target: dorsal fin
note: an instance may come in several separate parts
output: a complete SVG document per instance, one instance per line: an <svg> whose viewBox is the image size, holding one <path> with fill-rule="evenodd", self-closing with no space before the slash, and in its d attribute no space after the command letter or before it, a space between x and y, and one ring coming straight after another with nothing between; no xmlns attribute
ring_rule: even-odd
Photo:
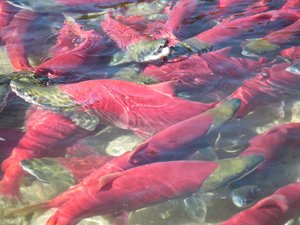
<svg viewBox="0 0 300 225"><path fill-rule="evenodd" d="M174 81L166 81L168 82L163 82L161 83L148 85L150 88L156 91L169 96L176 96L175 91L174 85Z"/></svg>
<svg viewBox="0 0 300 225"><path fill-rule="evenodd" d="M111 173L103 176L98 179L98 191L101 191L101 189L110 183L114 180L122 175L122 172L114 172L116 173Z"/></svg>

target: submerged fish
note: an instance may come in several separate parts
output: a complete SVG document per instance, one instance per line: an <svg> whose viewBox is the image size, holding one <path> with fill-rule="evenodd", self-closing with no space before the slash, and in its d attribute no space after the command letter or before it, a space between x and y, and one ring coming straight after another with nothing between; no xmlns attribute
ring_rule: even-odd
<svg viewBox="0 0 300 225"><path fill-rule="evenodd" d="M101 50L105 49L102 38L100 34L93 30L84 30L82 26L75 22L66 21L63 27L60 31L57 40L56 44L50 50L51 54L50 58L46 60L41 64L34 69L36 73L43 74L47 75L51 77L57 77L67 74L73 76L76 74L80 74L84 73L88 66L91 66L98 61L99 53Z"/></svg>
<svg viewBox="0 0 300 225"><path fill-rule="evenodd" d="M261 38L257 39L250 39L250 42L246 44L244 48L243 49L244 54L248 55L249 53L258 54L258 55L271 52L275 52L279 50L281 48L296 42L299 38L300 34L300 19L292 24L282 29L273 32Z"/></svg>
<svg viewBox="0 0 300 225"><path fill-rule="evenodd" d="M191 38L187 39L177 45L182 45L188 48L193 52L201 52L212 48L217 49L226 46L234 44L239 44L241 40L248 38L254 37L258 37L270 32L274 31L287 26L298 20L296 16L290 13L287 13L277 10L270 11L261 13L255 15L229 20L231 19L227 19L218 25Z"/></svg>
<svg viewBox="0 0 300 225"><path fill-rule="evenodd" d="M19 191L19 182L25 173L20 166L21 160L30 159L36 157L43 157L50 156L52 157L63 156L67 147L73 144L81 137L86 136L91 133L78 127L68 119L56 113L34 107L30 107L25 124L26 128L26 132L12 151L11 156L2 162L1 168L3 172L0 189L2 194L7 195L18 195Z"/></svg>
<svg viewBox="0 0 300 225"><path fill-rule="evenodd" d="M299 182L290 184L280 188L271 195L263 199L258 202L253 206L235 215L226 221L220 224L225 225L237 225L244 224L267 225L271 224L274 225L281 225L298 215L300 210L300 183Z"/></svg>
<svg viewBox="0 0 300 225"><path fill-rule="evenodd" d="M92 185L87 186L81 191L77 193L75 198L59 207L54 215L50 217L46 224L49 225L69 225L85 217L93 215L106 215L114 217L118 217L125 212L129 212L140 208L178 197L190 195L201 188L206 191L225 185L252 171L258 166L263 157L255 156L248 156L250 157L227 159L214 162L192 161L181 161L154 163L134 168L121 172L112 173L98 180ZM34 210L52 208L51 201L50 202L29 207L18 210L7 211L5 214L28 212ZM129 182L132 185L128 186Z"/></svg>
<svg viewBox="0 0 300 225"><path fill-rule="evenodd" d="M288 68L290 68L290 63L281 63L279 64L275 64L269 68L264 68L262 72L258 74L253 78L244 81L243 84L230 95L229 98L240 98L242 103L240 108L237 113L237 117L242 117L253 110L262 105L272 103L270 102L278 101L284 97L284 95L294 90L298 90L300 83L299 75L295 72L291 72Z"/></svg>
<svg viewBox="0 0 300 225"><path fill-rule="evenodd" d="M2 32L2 29L8 25L10 23L14 16L18 11L18 9L9 4L7 1L1 1L0 4L0 29Z"/></svg>
<svg viewBox="0 0 300 225"><path fill-rule="evenodd" d="M185 100L174 96L174 91L171 82L151 85L148 86L120 80L93 80L70 84L42 87L19 81L11 81L12 90L19 96L31 103L36 104L61 113L70 119L76 124L84 129L92 131L96 128L99 123L103 123L116 126L125 129L129 129L143 136L148 136L175 123L196 115L207 110L215 105L215 103L207 104ZM187 106L190 110L181 110ZM156 123L159 119L160 123Z"/></svg>
<svg viewBox="0 0 300 225"><path fill-rule="evenodd" d="M95 180L99 180L100 178L109 174L122 171L142 165L160 161L178 160L187 158L197 151L198 147L203 145L208 135L217 130L225 123L232 118L239 105L239 100L235 99L215 107L202 114L190 118L173 125L159 132L134 148L131 152L127 152L120 156L115 158L108 162L96 171L85 178L82 182L77 185L72 187L67 191L52 200L52 203L58 206L69 200L78 190L82 190L85 186L89 186L89 184L93 184ZM182 135L182 133L186 133L186 135Z"/></svg>
<svg viewBox="0 0 300 225"><path fill-rule="evenodd" d="M149 86L118 80L93 80L71 84L43 87L20 81L11 81L12 90L27 101L54 110L54 112L43 109L38 109L27 118L27 130L24 136L14 149L12 155L3 163L2 168L4 175L1 185L1 191L5 194L18 194L18 185L23 173L19 165L22 160L37 157L44 157L48 155L63 155L65 148L71 145L80 138L90 135L102 128L102 123L113 125L125 129L129 129L142 136L146 137L182 120L189 118L205 111L214 106L216 104L206 104L186 100L179 98L173 96L173 90L170 84L150 85ZM185 108L189 108L189 110L181 110Z"/></svg>
<svg viewBox="0 0 300 225"><path fill-rule="evenodd" d="M28 45L30 41L28 38L28 33L33 21L38 19L40 17L37 13L25 10L22 10L16 14L12 20L9 25L2 29L1 32L2 39L4 40L8 55L11 63L14 69L18 71L26 70L30 70L31 66L28 60Z"/></svg>
<svg viewBox="0 0 300 225"><path fill-rule="evenodd" d="M124 24L114 19L109 15L105 20L101 22L101 27L109 37L115 41L119 48L123 49L123 52L118 52L113 55L110 65L117 65L125 63L136 62L140 63L145 62L150 62L158 60L164 58L170 54L170 49L167 45L168 43L167 39L163 38L155 40L143 35L137 31Z"/></svg>
<svg viewBox="0 0 300 225"><path fill-rule="evenodd" d="M263 62L249 59L229 56L231 48L224 48L219 50L207 53L200 56L196 55L193 55L186 59L175 63L168 63L160 66L154 65L149 65L144 69L143 74L155 78L160 81L178 80L175 84L179 89L184 89L194 87L200 87L210 89L212 90L221 83L226 83L233 79L237 81L253 76L263 64Z"/></svg>
<svg viewBox="0 0 300 225"><path fill-rule="evenodd" d="M70 185L72 185L79 182L95 170L101 167L107 162L112 159L112 157L97 155L92 155L81 158L77 157L59 158L38 158L27 160L21 161L21 165L24 170L35 177L43 182L50 183L56 183L70 181Z"/></svg>

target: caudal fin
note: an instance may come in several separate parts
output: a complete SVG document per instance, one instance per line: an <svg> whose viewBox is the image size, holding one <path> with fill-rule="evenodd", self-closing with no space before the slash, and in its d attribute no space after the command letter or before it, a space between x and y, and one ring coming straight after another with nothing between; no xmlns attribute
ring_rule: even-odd
<svg viewBox="0 0 300 225"><path fill-rule="evenodd" d="M46 202L44 203L40 203L26 206L19 208L9 209L5 209L5 211L1 213L1 216L5 217L20 216L26 216L36 211L43 210L45 210L49 208L48 203Z"/></svg>

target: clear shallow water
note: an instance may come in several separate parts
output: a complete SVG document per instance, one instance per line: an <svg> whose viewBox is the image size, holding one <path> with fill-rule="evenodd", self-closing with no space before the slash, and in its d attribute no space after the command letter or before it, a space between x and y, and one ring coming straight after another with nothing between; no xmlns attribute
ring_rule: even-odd
<svg viewBox="0 0 300 225"><path fill-rule="evenodd" d="M106 78L128 80L133 82L149 84L178 78L184 84L177 86L177 95L188 100L207 103L224 100L246 81L251 79L266 68L289 61L286 67L297 63L295 56L282 58L279 50L298 45L298 38L279 45L280 49L276 49L261 58L257 55L251 57L241 54L242 48L247 42L246 38L258 38L277 30L287 27L290 22L281 22L275 23L262 32L260 26L252 26L242 38L233 36L214 45L213 52L222 51L216 55L204 54L199 57L193 51L191 55L178 56L182 61L170 63L171 57L166 62L161 59L149 62L131 62L114 66L109 65L116 53L125 52L126 48L120 49L113 41L123 34L116 33L117 38L107 35L109 26L104 29L100 23L107 18L108 12L113 12L114 16L131 29L138 31L140 35L155 39L166 36L166 22L180 2L154 1L126 4L102 5L69 6L48 1L14 1L21 6L7 11L9 15L15 15L15 19L2 28L3 45L1 49L1 74L8 74L16 70L25 71L38 67L38 72L51 78L51 84L62 84ZM129 224L216 224L227 219L243 209L232 204L232 190L248 185L253 185L260 190L257 200L270 194L282 186L299 181L299 155L295 146L289 147L283 146L282 151L288 151L282 159L268 165L265 171L248 176L218 190L204 194L200 192L187 199L184 197L144 208L131 213L129 217ZM299 121L299 95L297 86L278 84L271 79L270 86L279 88L274 91L266 89L271 94L248 104L259 105L260 100L264 104L250 111L241 118L234 118L217 132L206 138L206 151L195 154L193 159L210 160L229 158L239 155L248 145L250 139L277 125ZM184 41L225 21L250 16L261 11L280 10L286 1L270 1L261 6L259 1L238 1L234 6L218 7L219 2L201 1L190 15L180 23L181 27L173 33L180 41ZM65 157L77 157L81 159L89 155L116 156L134 148L145 139L129 131L114 127L109 127L88 134L76 144L67 141L56 148L61 149L59 156L63 157L62 151L69 147ZM2 197L1 204L3 211L47 200L61 193L77 181L67 179L60 173L52 178L51 173L56 169L44 163L40 168L42 178L48 177L48 181L39 180L27 174L21 182L22 203L12 202L6 197ZM26 130L24 123L28 118L30 104L11 93L1 114L0 122L1 136L3 140L3 149L1 160L7 158ZM43 224L52 212L37 212L26 217L18 216L3 217L0 224ZM62 43L58 41L66 20L70 22L71 26L77 23L82 27L81 32L76 28L69 30ZM78 224L110 224L99 217L84 220ZM33 127L45 120L48 113L44 113L31 123ZM163 124L169 121L163 115L155 123ZM149 120L152 115L139 116L137 120ZM86 169L81 164L77 164L75 171ZM240 68L240 65L248 65L252 63L258 66ZM230 53L224 54L223 47L230 47ZM297 217L288 224L299 224ZM46 130L46 136L53 131L56 127ZM218 32L218 37L226 36L226 32ZM97 33L101 36L100 47L98 45ZM208 71L204 79L200 71ZM122 128L118 121L109 121ZM125 41L131 40L125 31ZM42 140L40 148L49 142ZM230 28L238 32L239 26ZM95 31L94 36L85 31ZM50 153L43 156L58 156ZM193 64L192 58L198 57ZM56 61L47 64L56 57ZM249 87L255 89L255 83ZM158 107L157 112L164 110ZM143 57L139 55L137 61ZM86 55L81 57L82 52Z"/></svg>

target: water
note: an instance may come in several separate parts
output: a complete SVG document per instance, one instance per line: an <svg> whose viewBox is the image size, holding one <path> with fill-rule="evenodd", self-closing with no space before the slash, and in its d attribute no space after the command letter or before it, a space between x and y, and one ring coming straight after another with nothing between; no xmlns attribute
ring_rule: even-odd
<svg viewBox="0 0 300 225"><path fill-rule="evenodd" d="M64 192L110 160L134 149L149 138L172 125L202 113L214 106L208 103L223 103L226 99L240 98L242 103L232 120L226 111L212 113L214 120L213 131L198 137L191 129L187 131L182 126L178 131L156 139L152 150L142 145L141 164L169 160L179 160L182 153L162 152L187 142L182 148L189 152L182 159L215 161L249 154L275 152L264 167L248 175L222 179L225 173L233 170L228 167L217 181L222 186L215 190L184 192L175 197L168 193L161 194L162 201L157 204L149 203L156 184L129 196L133 201L145 193L150 193L145 205L131 211L128 218L130 225L170 224L199 225L219 224L271 194L279 188L299 181L299 156L297 147L299 134L299 50L300 12L299 3L289 0L253 1L170 1L164 0L150 1L46 0L9 0L0 2L0 20L1 38L0 61L1 68L0 97L1 103L0 132L2 172L0 211L0 225L36 225L45 224L49 217L55 213L55 209L33 211L25 215L15 210L30 205L47 201ZM118 170L134 167L121 161L115 167L111 166L108 170L117 170L112 176L88 186L106 185L119 179ZM77 222L82 225L103 225L114 224L110 217L96 215ZM300 223L297 211L290 220L281 223L296 225ZM198 127L204 128L211 117L200 120ZM112 202L103 208L119 207L126 202L115 206ZM110 83L101 79L121 80L118 83ZM150 175L145 172L143 180L147 181ZM130 182L123 187L130 190ZM158 86L166 81L170 85ZM185 179L178 179L178 186ZM110 200L119 199L115 195ZM272 224L272 217L267 224ZM161 185L168 181L162 180ZM261 141L260 137L267 137Z"/></svg>

